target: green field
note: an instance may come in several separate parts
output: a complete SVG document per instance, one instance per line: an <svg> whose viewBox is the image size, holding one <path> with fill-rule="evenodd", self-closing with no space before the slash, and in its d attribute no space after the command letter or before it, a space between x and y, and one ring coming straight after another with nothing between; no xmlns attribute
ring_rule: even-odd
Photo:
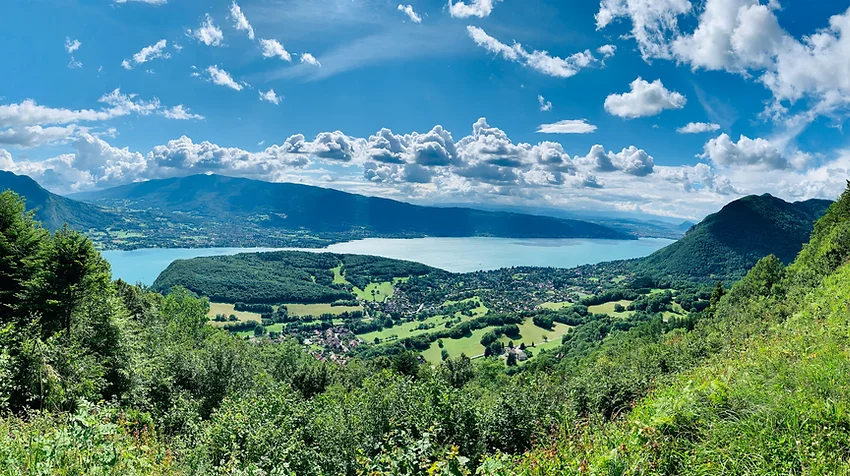
<svg viewBox="0 0 850 476"><path fill-rule="evenodd" d="M557 322L552 330L546 330L534 325L530 317L520 326L521 338L513 339L504 336L500 339L507 344L511 340L518 346L523 343L529 348L534 343L533 352L539 346L544 344L543 336L546 335L552 348L560 344L561 337L569 331L572 327ZM450 356L455 357L464 352L469 358L484 355L484 347L480 342L483 335L492 330L492 327L472 331L472 336L459 339L443 339L444 349L448 351ZM429 362L437 364L442 361L441 354L442 350L436 341L426 351L422 352L423 357Z"/></svg>
<svg viewBox="0 0 850 476"><path fill-rule="evenodd" d="M362 306L332 306L329 304L285 304L291 316L305 316L310 315L318 317L323 314L329 314L338 315L347 311L362 311ZM217 303L211 303L208 315L211 320L218 314L223 314L226 316L235 315L239 322L251 320L261 322L261 314L252 312L236 311L233 304ZM230 322L217 322L211 321L211 325L222 326Z"/></svg>
<svg viewBox="0 0 850 476"><path fill-rule="evenodd" d="M473 300L477 300L480 306L472 310L473 317L463 316L460 312L456 313L452 316L439 315L431 317L422 321L412 321L397 325L391 328L359 335L363 339L368 343L372 343L376 337L383 340L396 335L399 339L411 337L430 332L443 328L446 322L457 317L461 317L461 322L471 319L483 316L488 313L488 308L482 304L478 296L460 301L446 301L443 305L445 306ZM434 327L430 329L418 329L419 324L434 324Z"/></svg>
<svg viewBox="0 0 850 476"><path fill-rule="evenodd" d="M607 314L610 316L624 318L628 317L631 313L630 311L618 312L620 313L614 311L614 305L619 304L626 308L634 301L628 300L621 300L588 307L589 312L595 314Z"/></svg>
<svg viewBox="0 0 850 476"><path fill-rule="evenodd" d="M393 283L388 281L387 282L375 283L371 283L367 285L365 290L355 287L353 291L357 298L366 301L381 302L392 296L394 292Z"/></svg>
<svg viewBox="0 0 850 476"><path fill-rule="evenodd" d="M218 322L212 321L217 314L223 314L226 316L235 315L238 319L239 322L253 320L259 322L261 321L261 315L257 313L240 311L236 311L233 304L214 303L210 303L210 310L208 314L211 321L210 323L216 326L223 326L231 322Z"/></svg>
<svg viewBox="0 0 850 476"><path fill-rule="evenodd" d="M362 306L332 306L326 303L321 304L285 304L290 315L297 316L305 316L310 315L318 317L323 314L329 314L338 315L344 312L362 311L363 310Z"/></svg>
<svg viewBox="0 0 850 476"><path fill-rule="evenodd" d="M450 300L445 301L441 306L450 306L471 301L478 301L478 307L471 310L474 317L480 317L486 315L490 310L486 307L478 296L473 296L473 297L456 301ZM456 315L460 315L457 312Z"/></svg>
<svg viewBox="0 0 850 476"><path fill-rule="evenodd" d="M484 347L479 343L484 334L493 329L487 328L473 331L471 337L456 339L443 339L444 348L449 352L450 356L458 356L463 353L470 357L482 356L484 352ZM423 357L429 362L435 364L441 362L441 349L436 342L432 342L431 347L422 353Z"/></svg>
<svg viewBox="0 0 850 476"><path fill-rule="evenodd" d="M342 270L342 262L337 267L333 268L332 271L334 275L333 282L335 284L347 284L348 282Z"/></svg>
<svg viewBox="0 0 850 476"><path fill-rule="evenodd" d="M533 320L529 318L523 324L519 325L521 337L518 339L512 339L506 336L502 336L501 340L507 345L512 340L517 347L523 342L526 346L537 345L546 342L556 341L560 344L561 337L571 329L571 326L556 322L552 330L547 330L539 327L533 324ZM544 336L548 339L544 342Z"/></svg>
<svg viewBox="0 0 850 476"><path fill-rule="evenodd" d="M433 331L442 328L445 323L449 318L445 316L434 316L423 321L410 321L390 328L359 335L366 343L373 343L376 337L382 340L395 336L400 339L415 336ZM417 329L420 324L434 324L435 327L430 329Z"/></svg>
<svg viewBox="0 0 850 476"><path fill-rule="evenodd" d="M572 306L572 302L553 302L548 302L540 303L539 307L542 309L546 309L556 311L568 308Z"/></svg>

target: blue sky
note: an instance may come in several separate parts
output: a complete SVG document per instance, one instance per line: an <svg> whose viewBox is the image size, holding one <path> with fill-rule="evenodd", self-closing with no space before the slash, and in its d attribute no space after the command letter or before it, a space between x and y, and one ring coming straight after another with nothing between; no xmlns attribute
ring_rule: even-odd
<svg viewBox="0 0 850 476"><path fill-rule="evenodd" d="M847 2L783 0L621 0L585 1L539 0L402 0L209 0L8 0L0 8L5 23L0 59L10 74L0 75L0 168L27 174L57 193L103 188L133 181L211 172L275 181L294 181L422 203L477 203L615 211L697 219L744 194L769 192L787 199L835 198L850 175L850 155L843 129L850 102L850 17Z"/></svg>

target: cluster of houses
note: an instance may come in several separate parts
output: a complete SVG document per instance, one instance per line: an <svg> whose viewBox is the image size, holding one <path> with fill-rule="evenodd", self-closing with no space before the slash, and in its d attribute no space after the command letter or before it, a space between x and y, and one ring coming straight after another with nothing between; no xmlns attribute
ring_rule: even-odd
<svg viewBox="0 0 850 476"><path fill-rule="evenodd" d="M311 349L316 349L311 351L316 358L323 361L331 361L343 364L347 362L347 355L357 347L364 344L364 341L358 337L346 327L342 326L336 326L323 330L314 330L310 336L303 341L304 345Z"/></svg>

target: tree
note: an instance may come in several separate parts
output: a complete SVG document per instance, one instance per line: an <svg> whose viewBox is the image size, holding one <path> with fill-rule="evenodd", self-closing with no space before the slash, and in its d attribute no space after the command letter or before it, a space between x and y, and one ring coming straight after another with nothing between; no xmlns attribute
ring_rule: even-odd
<svg viewBox="0 0 850 476"><path fill-rule="evenodd" d="M449 354L447 350L446 349L442 349L441 352L441 359L444 361L448 359L449 358Z"/></svg>
<svg viewBox="0 0 850 476"><path fill-rule="evenodd" d="M26 283L32 279L39 264L38 258L40 250L48 239L48 233L33 220L33 212L26 213L24 202L15 192L5 191L0 194L0 323L24 319L28 313L21 307L23 294Z"/></svg>
<svg viewBox="0 0 850 476"><path fill-rule="evenodd" d="M475 373L471 359L462 353L459 357L445 359L440 367L441 376L454 388L460 388L475 377Z"/></svg>
<svg viewBox="0 0 850 476"><path fill-rule="evenodd" d="M513 352L509 352L507 356L507 366L509 367L516 366L517 364L517 358L515 353Z"/></svg>
<svg viewBox="0 0 850 476"><path fill-rule="evenodd" d="M393 369L400 374L413 377L417 376L420 364L419 359L419 354L412 351L406 351L396 355L393 359Z"/></svg>
<svg viewBox="0 0 850 476"><path fill-rule="evenodd" d="M41 304L42 310L41 317L42 335L46 338L62 330L70 337L75 313L84 301L108 294L111 277L109 264L102 258L88 238L66 226L57 232L46 246L42 246L40 259L42 264L36 275L28 284L28 300Z"/></svg>
<svg viewBox="0 0 850 476"><path fill-rule="evenodd" d="M614 312L619 313L621 313L625 311L626 310L624 306L618 303L614 305Z"/></svg>
<svg viewBox="0 0 850 476"><path fill-rule="evenodd" d="M490 356L501 356L504 351L504 345L501 341L497 341L492 342L489 346L488 345L486 350L489 350Z"/></svg>
<svg viewBox="0 0 850 476"><path fill-rule="evenodd" d="M265 335L266 333L266 329L263 325L259 325L254 328L254 336L257 337L261 337Z"/></svg>
<svg viewBox="0 0 850 476"><path fill-rule="evenodd" d="M722 298L726 293L722 281L718 281L711 295L709 308L712 310L716 309L718 304Z"/></svg>

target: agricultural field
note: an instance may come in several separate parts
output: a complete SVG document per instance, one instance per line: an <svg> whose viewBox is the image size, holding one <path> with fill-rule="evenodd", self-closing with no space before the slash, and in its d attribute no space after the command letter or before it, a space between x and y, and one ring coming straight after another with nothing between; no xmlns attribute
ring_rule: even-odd
<svg viewBox="0 0 850 476"><path fill-rule="evenodd" d="M383 341L394 336L400 339L408 337L412 337L430 332L443 326L450 318L446 316L438 315L427 319L423 321L411 321L389 328L364 334L358 336L366 342L372 344L377 337ZM434 328L422 329L417 329L422 323L428 325L433 324Z"/></svg>
<svg viewBox="0 0 850 476"><path fill-rule="evenodd" d="M564 309L571 307L574 304L570 302L548 302L540 303L539 307L542 309L546 309L556 311Z"/></svg>
<svg viewBox="0 0 850 476"><path fill-rule="evenodd" d="M331 270L334 276L332 282L335 284L347 284L348 282L342 269L343 266L341 262L340 264Z"/></svg>
<svg viewBox="0 0 850 476"><path fill-rule="evenodd" d="M306 316L310 315L315 316L319 316L323 314L329 314L338 315L344 312L362 311L363 310L362 306L333 306L326 304L285 304L290 315L295 316Z"/></svg>
<svg viewBox="0 0 850 476"><path fill-rule="evenodd" d="M466 316L457 311L453 316L437 315L421 321L413 320L390 328L364 334L358 336L368 343L373 343L375 338L379 338L383 341L388 338L395 336L399 339L415 336L431 332L444 326L447 321L461 317L461 322L486 315L488 310L477 296L459 301L446 301L442 306L448 306L469 301L477 301L480 305L476 308L472 309L472 317ZM434 326L427 329L418 329L421 324L432 325Z"/></svg>
<svg viewBox="0 0 850 476"><path fill-rule="evenodd" d="M557 343L561 343L561 337L571 329L571 326L559 323L555 323L553 329L547 330L535 325L530 318L524 321L523 324L519 325L521 338L513 339L507 336L503 336L499 339L507 345L512 340L517 347L523 342L526 346L538 345L545 342L557 341Z"/></svg>
<svg viewBox="0 0 850 476"><path fill-rule="evenodd" d="M456 301L448 300L443 303L443 306L451 306L464 303L473 301L477 301L478 307L472 309L473 317L480 317L485 315L490 311L483 303L479 296L473 296L473 297ZM460 313L455 313L456 316L461 315Z"/></svg>
<svg viewBox="0 0 850 476"><path fill-rule="evenodd" d="M241 311L236 311L233 304L217 303L210 303L210 310L208 314L211 324L220 327L233 322L215 322L213 320L217 314L222 314L226 316L234 315L238 318L238 322L242 322L252 320L259 322L261 321L261 315L257 313Z"/></svg>
<svg viewBox="0 0 850 476"><path fill-rule="evenodd" d="M588 312L595 314L608 314L609 316L616 317L625 318L630 315L630 311L616 312L614 310L615 305L619 304L626 308L634 301L628 300L622 300L618 301L614 301L588 307Z"/></svg>
<svg viewBox="0 0 850 476"><path fill-rule="evenodd" d="M317 316L324 314L329 314L338 315L344 312L361 311L363 310L361 306L332 306L329 304L285 304L288 310L290 315L299 317L308 315ZM261 321L261 314L252 312L236 311L233 304L219 303L210 303L210 310L208 314L212 324L220 327L233 322L215 322L211 320L218 314L223 314L226 316L235 315L238 319L237 323L252 320L259 322Z"/></svg>
<svg viewBox="0 0 850 476"><path fill-rule="evenodd" d="M373 283L368 284L364 290L356 287L352 290L357 298L365 301L378 302L383 302L387 299L393 296L394 292L393 283L388 281L387 282Z"/></svg>
<svg viewBox="0 0 850 476"><path fill-rule="evenodd" d="M452 356L458 356L463 353L470 357L483 356L485 348L480 343L482 336L494 329L490 327L473 331L470 337L466 337L459 339L443 339L443 348L440 348L438 342L434 342L426 351L422 352L423 357L430 363L435 364L442 361L441 352L444 348ZM506 344L512 340L517 347L523 343L534 352L543 345L548 347L548 343L552 344L550 348L560 344L562 336L569 332L572 326L556 323L552 330L546 330L534 325L530 318L519 326L521 337L513 339L503 335L500 339ZM544 341L544 335L548 340Z"/></svg>

